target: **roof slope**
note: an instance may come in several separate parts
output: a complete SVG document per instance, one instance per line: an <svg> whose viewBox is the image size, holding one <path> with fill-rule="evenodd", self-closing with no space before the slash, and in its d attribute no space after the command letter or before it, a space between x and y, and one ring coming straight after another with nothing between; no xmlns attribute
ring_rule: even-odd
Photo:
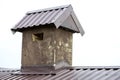
<svg viewBox="0 0 120 80"><path fill-rule="evenodd" d="M45 74L41 74L41 72L34 73L36 72L32 71L31 72L31 73L18 74L16 73L20 71L18 71L14 72L16 71L11 71L11 74L10 71L0 71L0 75L2 76L0 76L0 80L120 80L120 67L70 67L72 68L67 68L55 71L51 71L50 73ZM3 74L5 75L1 75L1 74ZM7 73L5 74L3 73Z"/></svg>
<svg viewBox="0 0 120 80"><path fill-rule="evenodd" d="M81 33L82 36L84 33L84 31L77 18L78 17L76 17L71 5L65 5L67 6L62 6L51 8L44 9L35 11L28 12L22 20L13 28L12 27L12 31L20 31L20 29L31 28L31 27L40 26L52 24L54 24L56 28L62 27L73 31L76 32Z"/></svg>

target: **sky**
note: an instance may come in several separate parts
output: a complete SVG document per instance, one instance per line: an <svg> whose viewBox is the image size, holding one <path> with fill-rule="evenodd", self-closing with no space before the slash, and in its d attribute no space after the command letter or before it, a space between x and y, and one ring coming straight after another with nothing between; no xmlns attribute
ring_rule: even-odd
<svg viewBox="0 0 120 80"><path fill-rule="evenodd" d="M73 39L73 66L120 66L120 0L0 0L0 28L1 26L0 33L0 67L11 68L20 68L21 66L21 58L22 38L22 33L17 32L14 36L10 30L10 29L16 25L23 17L27 11L37 10L52 7L58 6L71 4L75 13L85 32L85 33L84 37L77 33L74 34Z"/></svg>

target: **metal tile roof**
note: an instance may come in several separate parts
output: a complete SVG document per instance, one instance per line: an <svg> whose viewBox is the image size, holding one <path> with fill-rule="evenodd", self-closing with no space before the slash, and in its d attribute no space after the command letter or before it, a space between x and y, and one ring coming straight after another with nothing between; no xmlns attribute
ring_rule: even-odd
<svg viewBox="0 0 120 80"><path fill-rule="evenodd" d="M75 15L71 5L65 5L67 6L62 6L51 8L44 9L35 11L31 11L27 13L23 19L13 28L10 30L15 31L20 31L21 29L32 28L30 27L40 26L38 27L45 25L54 24L56 28L57 28L61 27L66 28L75 32L81 33L82 36L84 33L84 31L79 22L76 16ZM61 25L67 20L70 20L67 18L71 18L71 22L65 24L69 24L64 26ZM70 23L71 25L71 26L69 25Z"/></svg>
<svg viewBox="0 0 120 80"><path fill-rule="evenodd" d="M0 74L0 80L120 80L120 67L69 67L71 68L66 68L54 71L50 71L52 72L48 74L40 74L38 73L40 72L36 73L32 71L31 70L32 74L28 73L29 74L14 74L20 71L9 72L11 71L0 71ZM5 74L3 75L1 75L1 74Z"/></svg>

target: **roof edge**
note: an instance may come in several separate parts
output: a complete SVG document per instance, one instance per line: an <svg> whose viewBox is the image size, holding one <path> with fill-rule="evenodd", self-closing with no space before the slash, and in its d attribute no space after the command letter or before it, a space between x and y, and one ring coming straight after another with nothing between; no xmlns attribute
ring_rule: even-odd
<svg viewBox="0 0 120 80"><path fill-rule="evenodd" d="M66 5L64 5L55 7L47 8L36 10L29 11L25 14L37 13L37 12L46 11L54 9L67 8L72 5L70 4Z"/></svg>
<svg viewBox="0 0 120 80"><path fill-rule="evenodd" d="M82 36L86 33L85 32L83 28L77 18L73 10L71 13L71 15L79 31Z"/></svg>
<svg viewBox="0 0 120 80"><path fill-rule="evenodd" d="M66 11L63 11L59 16L58 15L56 19L51 22L54 23L56 27L57 28L61 27L60 26L67 18L73 10L72 6L70 4L67 9L63 9ZM70 10L71 10L71 11L70 12ZM63 14L64 14L64 15L63 16Z"/></svg>

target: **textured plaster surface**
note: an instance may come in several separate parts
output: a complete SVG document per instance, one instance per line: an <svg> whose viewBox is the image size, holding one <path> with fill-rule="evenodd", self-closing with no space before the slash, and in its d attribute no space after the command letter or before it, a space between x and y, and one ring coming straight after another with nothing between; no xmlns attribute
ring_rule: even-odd
<svg viewBox="0 0 120 80"><path fill-rule="evenodd" d="M57 29L53 27L41 27L43 28L38 28L30 29L23 31L23 36L22 53L22 66L33 66L38 65L36 66L43 65L53 65L59 63L59 62L64 61L71 65L72 63L72 32L67 31L62 29ZM33 37L32 35L37 33L43 33L43 40L35 40L34 42Z"/></svg>

